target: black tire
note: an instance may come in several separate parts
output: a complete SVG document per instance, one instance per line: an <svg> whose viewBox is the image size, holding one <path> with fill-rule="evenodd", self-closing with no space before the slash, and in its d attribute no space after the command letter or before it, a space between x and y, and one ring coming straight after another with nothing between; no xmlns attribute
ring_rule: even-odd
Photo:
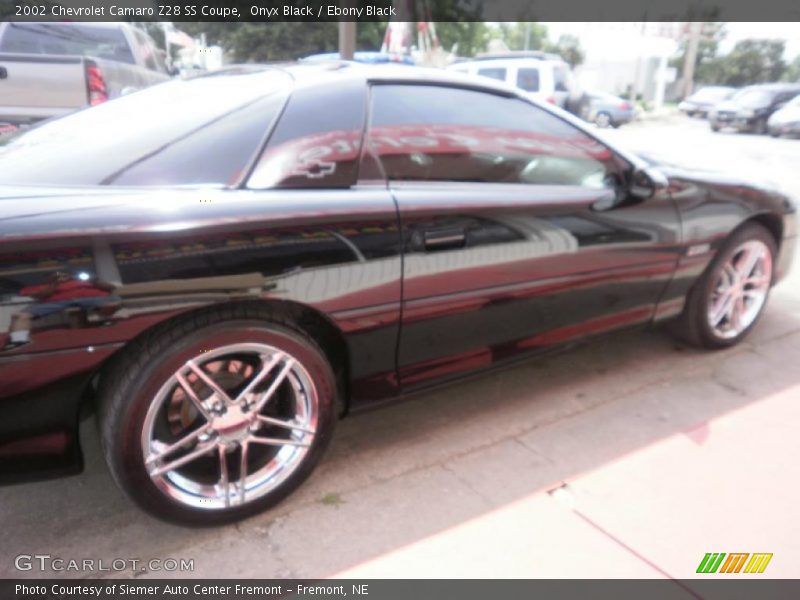
<svg viewBox="0 0 800 600"><path fill-rule="evenodd" d="M233 522L262 511L274 505L287 496L307 478L321 458L332 436L336 419L336 383L334 375L324 353L312 339L292 323L261 307L235 305L179 319L145 336L128 347L106 374L101 385L98 421L105 460L114 479L121 489L144 510L163 520L186 525L210 526ZM212 510L187 506L163 492L156 486L146 470L142 445L142 433L145 416L159 389L177 368L191 357L216 346L245 342L267 344L288 353L302 364L316 388L318 400L318 416L316 432L307 453L287 478L277 487L265 495L240 505Z"/></svg>
<svg viewBox="0 0 800 600"><path fill-rule="evenodd" d="M716 123L712 122L710 124L710 129L714 132L719 132L720 130L720 128Z"/></svg>
<svg viewBox="0 0 800 600"><path fill-rule="evenodd" d="M681 315L669 324L672 333L681 340L699 348L712 349L721 349L735 345L745 338L757 323L767 303L766 301L756 319L735 338L723 338L715 334L707 319L707 307L722 268L740 245L749 240L758 240L764 243L770 251L773 265L777 250L775 238L765 227L757 223L751 222L742 226L729 237L704 272L691 288Z"/></svg>

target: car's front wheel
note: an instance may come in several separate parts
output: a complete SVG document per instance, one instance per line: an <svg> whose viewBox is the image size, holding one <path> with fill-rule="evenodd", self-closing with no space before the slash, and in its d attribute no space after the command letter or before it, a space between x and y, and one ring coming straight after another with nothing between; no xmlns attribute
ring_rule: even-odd
<svg viewBox="0 0 800 600"><path fill-rule="evenodd" d="M213 525L240 519L271 506L291 492L310 474L325 449L335 423L335 378L322 350L301 331L279 324L218 313L184 320L131 347L106 379L99 416L103 448L112 475L123 490L144 509L161 518L186 524Z"/></svg>
<svg viewBox="0 0 800 600"><path fill-rule="evenodd" d="M676 333L685 340L697 346L708 348L723 348L736 344L748 334L759 318L766 304L773 278L773 262L776 252L776 242L771 233L759 223L748 223L730 237L689 293L683 313L674 324Z"/></svg>

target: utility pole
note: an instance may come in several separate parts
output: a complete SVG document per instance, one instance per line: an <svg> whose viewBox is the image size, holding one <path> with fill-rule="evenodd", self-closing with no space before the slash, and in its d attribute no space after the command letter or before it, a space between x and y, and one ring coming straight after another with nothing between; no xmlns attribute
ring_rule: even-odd
<svg viewBox="0 0 800 600"><path fill-rule="evenodd" d="M689 22L689 36L687 50L684 62L682 78L683 88L683 98L691 95L693 88L694 73L702 30L703 22Z"/></svg>
<svg viewBox="0 0 800 600"><path fill-rule="evenodd" d="M352 21L339 21L339 51L340 59L345 60L353 60L356 46L356 22Z"/></svg>

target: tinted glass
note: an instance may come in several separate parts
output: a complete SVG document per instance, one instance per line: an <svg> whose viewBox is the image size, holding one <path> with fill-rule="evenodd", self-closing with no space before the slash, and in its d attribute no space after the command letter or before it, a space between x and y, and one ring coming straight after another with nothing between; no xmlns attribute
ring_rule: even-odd
<svg viewBox="0 0 800 600"><path fill-rule="evenodd" d="M6 29L0 44L0 51L15 53L91 56L128 63L135 62L128 43L121 29L117 27L112 28L77 24L49 23L10 23Z"/></svg>
<svg viewBox="0 0 800 600"><path fill-rule="evenodd" d="M538 92L540 88L539 73L538 69L532 68L519 68L517 72L517 87L529 92Z"/></svg>
<svg viewBox="0 0 800 600"><path fill-rule="evenodd" d="M435 86L381 86L374 86L372 114L368 143L378 157L388 178L392 180L458 181L555 185L573 185L600 188L609 184L608 175L616 170L610 150L578 129L543 110L521 100L477 91Z"/></svg>
<svg viewBox="0 0 800 600"><path fill-rule="evenodd" d="M363 82L355 81L334 86L330 84L300 89L294 93L271 137L265 150L248 182L248 187L257 189L274 188L289 188L350 187L356 183L364 123L366 92Z"/></svg>
<svg viewBox="0 0 800 600"><path fill-rule="evenodd" d="M0 182L26 184L87 185L106 183L137 185L175 185L196 183L227 184L257 150L258 144L266 135L289 92L290 82L289 76L280 71L267 70L235 74L211 75L161 84L0 139Z"/></svg>
<svg viewBox="0 0 800 600"><path fill-rule="evenodd" d="M478 75L502 81L505 81L506 77L506 68L483 68L478 70Z"/></svg>

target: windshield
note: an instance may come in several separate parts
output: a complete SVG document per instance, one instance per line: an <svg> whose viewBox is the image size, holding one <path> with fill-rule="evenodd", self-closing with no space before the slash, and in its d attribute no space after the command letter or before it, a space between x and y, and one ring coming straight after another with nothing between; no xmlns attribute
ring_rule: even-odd
<svg viewBox="0 0 800 600"><path fill-rule="evenodd" d="M749 90L744 90L735 96L736 104L746 107L757 107L766 105L770 103L773 96L773 94L764 90L753 89Z"/></svg>
<svg viewBox="0 0 800 600"><path fill-rule="evenodd" d="M133 64L135 61L128 43L121 28L117 27L105 27L68 23L10 23L6 29L0 44L0 51L14 53L57 55L72 55L89 56Z"/></svg>
<svg viewBox="0 0 800 600"><path fill-rule="evenodd" d="M0 179L3 183L69 185L123 184L128 185L170 185L204 183L228 183L234 173L255 151L282 107L289 92L291 79L286 73L276 70L251 70L234 74L210 75L160 84L91 108L85 109L0 139ZM198 160L208 164L208 168L198 168Z"/></svg>
<svg viewBox="0 0 800 600"><path fill-rule="evenodd" d="M709 102L718 100L722 100L730 96L733 90L725 88L705 88L700 90L691 96L691 100L698 101L704 101Z"/></svg>

